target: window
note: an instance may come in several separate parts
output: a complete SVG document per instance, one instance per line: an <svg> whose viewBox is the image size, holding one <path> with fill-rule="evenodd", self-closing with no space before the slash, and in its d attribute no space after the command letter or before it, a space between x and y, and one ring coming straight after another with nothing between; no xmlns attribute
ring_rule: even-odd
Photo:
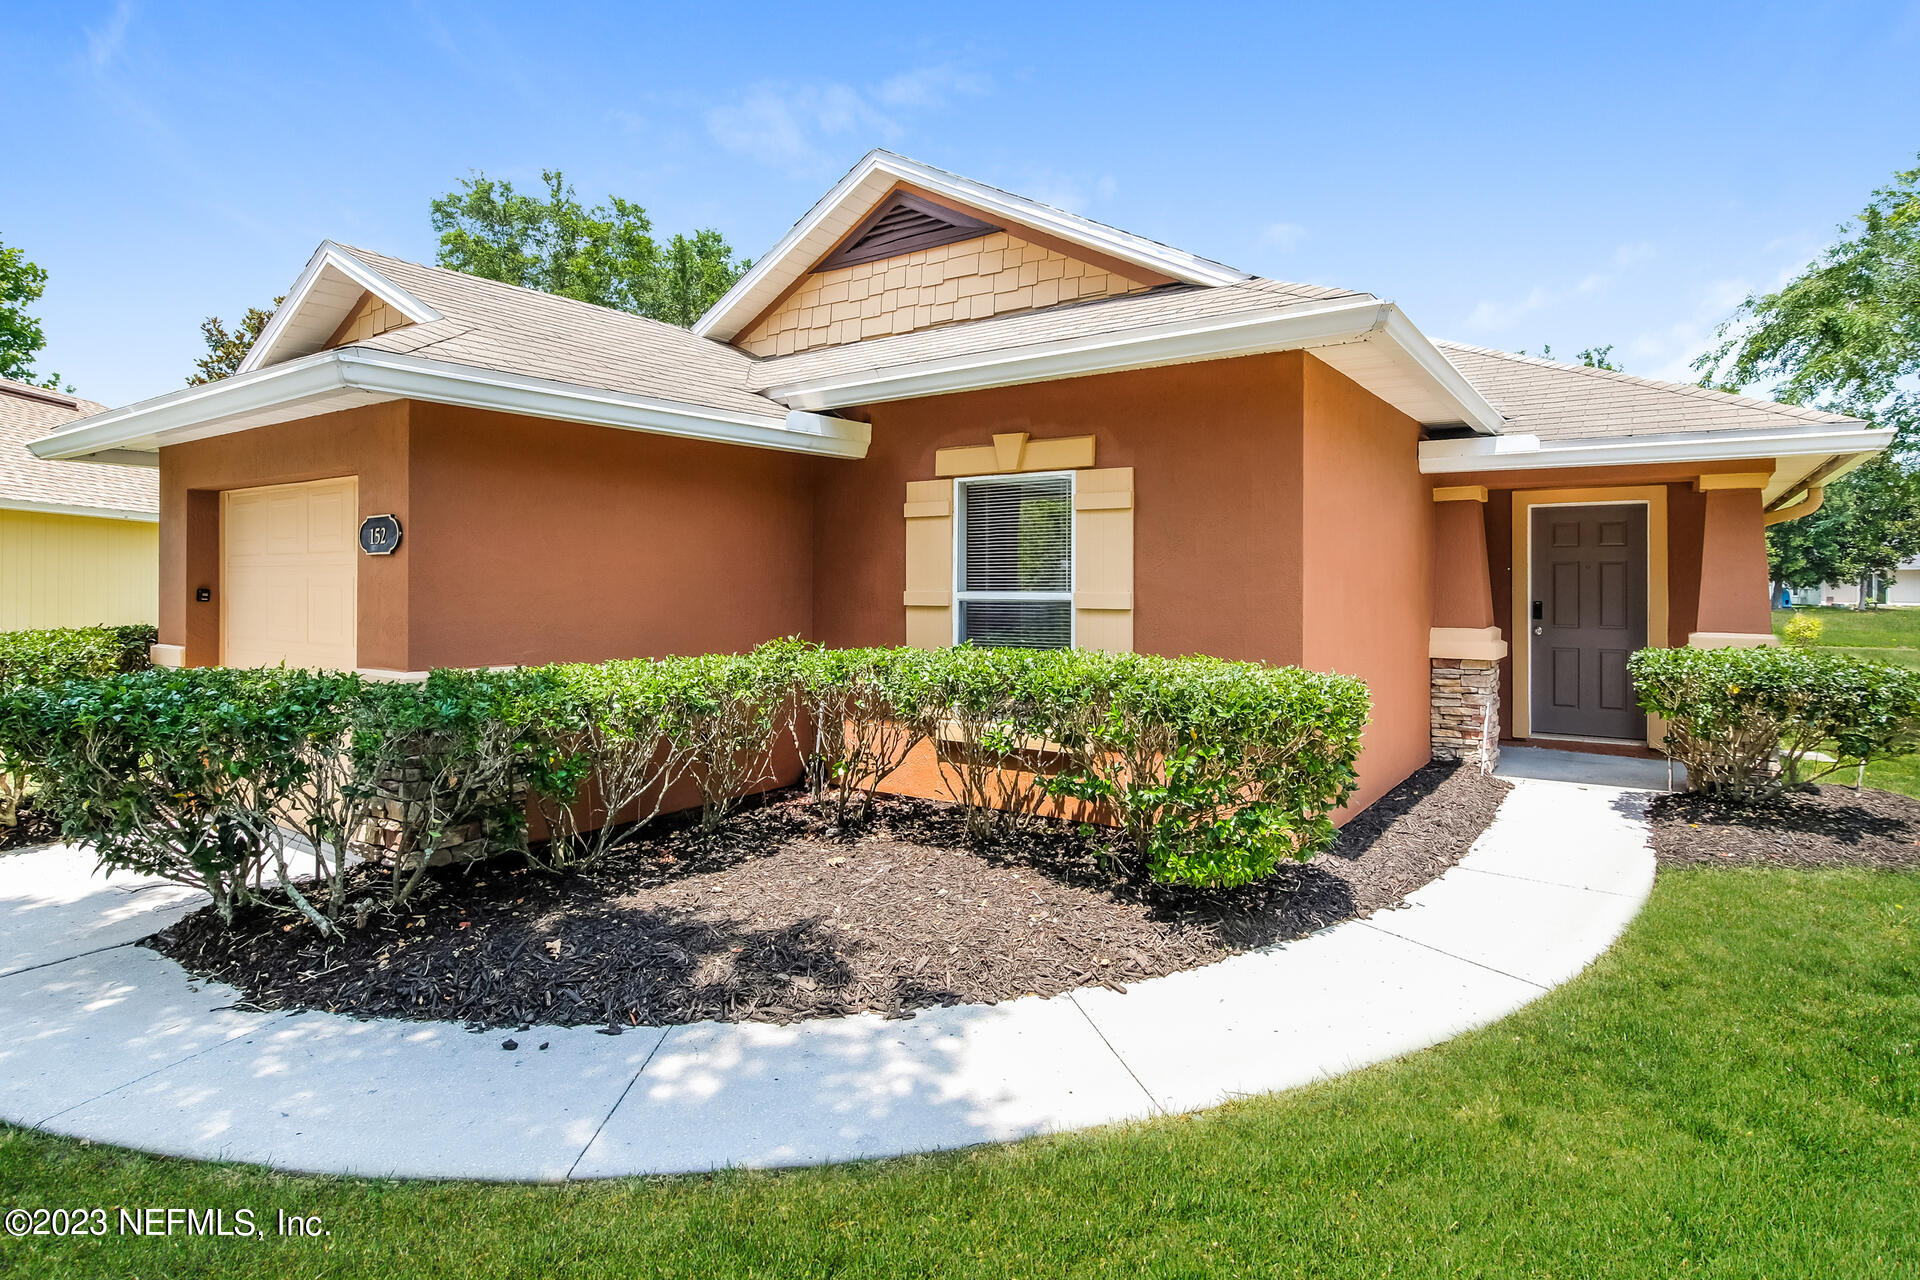
<svg viewBox="0 0 1920 1280"><path fill-rule="evenodd" d="M1066 648L1073 644L1073 477L1071 472L967 479L958 482L955 642L1001 647Z"/></svg>

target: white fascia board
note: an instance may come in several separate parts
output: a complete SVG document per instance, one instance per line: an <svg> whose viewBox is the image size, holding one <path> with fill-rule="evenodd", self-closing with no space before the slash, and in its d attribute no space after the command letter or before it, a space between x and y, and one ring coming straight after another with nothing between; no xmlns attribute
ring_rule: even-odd
<svg viewBox="0 0 1920 1280"><path fill-rule="evenodd" d="M349 392L361 403L413 399L624 429L825 456L864 458L872 433L868 424L811 414L783 419L741 414L426 359L349 347L324 352L90 417L28 447L42 458L85 458L105 450L131 447L145 450L250 429L247 417Z"/></svg>
<svg viewBox="0 0 1920 1280"><path fill-rule="evenodd" d="M1251 278L1244 272L1177 249L882 150L869 153L821 198L803 218L694 324L692 333L729 341L767 304L754 307L750 314L734 314L768 279L785 271L798 278L787 261L798 245L876 174L895 181L904 181L980 210L1046 232L1187 283L1206 285L1234 284Z"/></svg>
<svg viewBox="0 0 1920 1280"><path fill-rule="evenodd" d="M109 520L158 523L158 510L141 510L39 502L6 498L0 498L0 509L34 513Z"/></svg>
<svg viewBox="0 0 1920 1280"><path fill-rule="evenodd" d="M132 449L150 451L160 446L227 433L222 426L230 420L346 388L336 351L322 353L167 394L82 419L45 438L29 442L28 449L44 459L86 459L110 450Z"/></svg>
<svg viewBox="0 0 1920 1280"><path fill-rule="evenodd" d="M1499 437L1504 417L1431 340L1410 321L1397 305L1389 304L1389 312L1382 332L1404 352L1463 409L1465 422L1483 436Z"/></svg>
<svg viewBox="0 0 1920 1280"><path fill-rule="evenodd" d="M1702 432L1546 441L1530 436L1429 441L1419 444L1419 470L1425 475L1602 465L1617 466L1652 463L1728 461L1821 455L1873 454L1886 448L1894 438L1893 429L1837 426L1826 428Z"/></svg>
<svg viewBox="0 0 1920 1280"><path fill-rule="evenodd" d="M1460 418L1479 432L1498 432L1501 416L1394 304L1369 299L1211 317L795 381L766 388L763 394L795 408L815 411L1127 370L1361 341L1382 340L1396 345L1460 409Z"/></svg>
<svg viewBox="0 0 1920 1280"><path fill-rule="evenodd" d="M440 313L359 260L337 243L328 240L322 242L236 371L243 374L265 366L283 339L287 327L298 314L309 295L328 269L332 269L383 300L415 323L427 323L441 318Z"/></svg>
<svg viewBox="0 0 1920 1280"><path fill-rule="evenodd" d="M792 413L782 420L715 409L409 356L347 348L337 353L348 368L348 385L396 398L424 400L531 416L785 451L848 458L864 458L872 435L869 424L813 414L805 415L796 429Z"/></svg>
<svg viewBox="0 0 1920 1280"><path fill-rule="evenodd" d="M1361 338L1384 324L1387 304L1366 299L1290 309L1282 312L1247 312L1204 318L802 379L765 388L762 393L791 407L813 411L1050 380L1157 365L1188 362Z"/></svg>

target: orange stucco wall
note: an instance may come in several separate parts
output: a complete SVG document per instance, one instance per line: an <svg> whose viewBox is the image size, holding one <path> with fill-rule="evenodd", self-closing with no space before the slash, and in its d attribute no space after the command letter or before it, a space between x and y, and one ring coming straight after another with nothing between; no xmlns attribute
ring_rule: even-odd
<svg viewBox="0 0 1920 1280"><path fill-rule="evenodd" d="M185 646L189 665L212 665L219 660L220 628L219 491L352 475L359 477L358 498L361 516L392 512L410 529L408 433L409 404L393 401L160 449L160 641ZM358 653L361 666L406 669L409 643L408 582L412 551L405 541L395 555L378 558L362 557L358 565ZM192 597L199 586L212 589L213 600L198 604Z"/></svg>
<svg viewBox="0 0 1920 1280"><path fill-rule="evenodd" d="M405 536L415 561L409 588L410 669L741 651L768 639L810 632L813 582L812 461L796 455L426 404L414 405L410 445L411 519Z"/></svg>
<svg viewBox="0 0 1920 1280"><path fill-rule="evenodd" d="M393 513L404 526L402 545L393 556L358 558L358 663L363 667L397 670L739 650L778 636L807 633L811 624L812 463L791 455L411 402L396 401L161 450L161 640L186 645L192 665L219 661L219 490L356 474L361 514ZM198 586L214 588L214 603L192 603Z"/></svg>
<svg viewBox="0 0 1920 1280"><path fill-rule="evenodd" d="M1304 360L1303 522L1300 552L1306 598L1301 665L1359 676L1368 682L1373 715L1358 766L1359 788L1349 808L1362 808L1429 760L1431 746L1429 632L1433 597L1430 570L1435 522L1432 483L1418 471L1419 425L1333 369L1309 357Z"/></svg>
<svg viewBox="0 0 1920 1280"><path fill-rule="evenodd" d="M872 406L873 444L867 459L851 467L821 469L816 509L814 622L816 639L831 645L899 644L904 640L904 551L900 511L906 484L934 477L936 449L983 444L995 433L1096 437L1096 466L1135 468L1134 648L1145 653L1199 653L1344 671L1367 679L1375 702L1355 809L1375 798L1429 758L1430 485L1417 471L1418 426L1336 372L1303 353L1285 353Z"/></svg>
<svg viewBox="0 0 1920 1280"><path fill-rule="evenodd" d="M1756 556L1755 547L1764 548L1764 518L1760 491L1749 489L1709 491L1704 497L1697 613L1694 632L1771 635L1770 582L1764 551Z"/></svg>
<svg viewBox="0 0 1920 1280"><path fill-rule="evenodd" d="M903 503L906 484L934 478L936 449L987 444L994 433L1026 432L1036 437L1094 435L1097 466L1135 468L1134 645L1139 651L1296 663L1301 655L1301 387L1305 357L1295 353L1099 376L872 406L873 441L866 460L821 467L815 512L814 637L827 645L901 644L905 639Z"/></svg>

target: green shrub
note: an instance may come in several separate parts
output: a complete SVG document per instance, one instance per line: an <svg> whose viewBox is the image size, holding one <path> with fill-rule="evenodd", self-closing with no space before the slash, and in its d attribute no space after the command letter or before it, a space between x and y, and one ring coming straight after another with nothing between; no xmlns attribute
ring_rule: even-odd
<svg viewBox="0 0 1920 1280"><path fill-rule="evenodd" d="M1352 677L1204 658L1169 659L1145 655L1072 654L1054 660L1047 704L1061 709L1049 732L1072 751L1073 767L1052 781L1052 791L1109 806L1153 880L1208 889L1239 886L1272 874L1285 859L1306 859L1330 844L1336 831L1328 815L1351 795L1356 779L1354 768L1369 710L1365 685Z"/></svg>
<svg viewBox="0 0 1920 1280"><path fill-rule="evenodd" d="M915 649L831 649L799 644L790 651L800 714L793 719L797 747L808 762L808 784L814 800L831 800L837 826L867 819L879 787L905 760L914 747L931 736L940 717L937 675L939 659L934 652Z"/></svg>
<svg viewBox="0 0 1920 1280"><path fill-rule="evenodd" d="M158 634L151 625L30 630L0 633L0 689L21 685L47 687L64 680L105 676L147 669L150 664L150 650ZM18 810L31 778L39 771L43 750L40 740L32 733L11 733L0 723L0 825L17 826Z"/></svg>
<svg viewBox="0 0 1920 1280"><path fill-rule="evenodd" d="M1811 782L1841 769L1920 748L1920 673L1850 656L1814 650L1770 646L1750 649L1646 649L1629 659L1642 708L1666 721L1665 751L1687 767L1691 789L1735 797ZM1836 758L1812 760L1815 752Z"/></svg>
<svg viewBox="0 0 1920 1280"><path fill-rule="evenodd" d="M103 863L164 877L205 890L226 920L241 903L252 900L265 873L288 877L289 826L282 820L294 807L313 768L311 745L343 740L355 679L279 669L263 671L203 669L150 671L64 681L50 687L14 686L6 691L4 717L17 731L38 733L44 747L43 799L68 836L93 842Z"/></svg>
<svg viewBox="0 0 1920 1280"><path fill-rule="evenodd" d="M537 748L528 765L528 784L552 834L547 864L554 869L595 861L608 853L620 834L622 816L641 823L658 816L673 786L693 764L690 744L673 736L682 723L676 713L680 705L668 665L646 659L551 667L552 695L539 703L530 741Z"/></svg>
<svg viewBox="0 0 1920 1280"><path fill-rule="evenodd" d="M103 861L205 888L227 919L271 876L286 882L294 908L326 931L349 910L404 904L421 889L428 867L472 849L527 852L528 805L545 815L553 836L542 862L554 870L604 855L619 839L614 819L655 817L680 778L697 785L705 830L718 826L744 797L774 781L777 745L790 733L807 762L814 793L843 825L866 816L878 789L921 741L943 740L942 778L976 839L1015 829L1057 798L1079 799L1114 817L1132 837L1133 871L1163 882L1209 888L1245 884L1324 847L1334 834L1328 814L1350 795L1367 704L1364 685L1350 678L1211 659L971 648L835 650L784 640L747 653L491 671L436 670L416 684L283 669L115 672L0 684L0 749L35 752L47 805L69 838L93 842ZM384 882L345 874L349 848L385 870ZM1845 734L1885 734L1862 705Z"/></svg>
<svg viewBox="0 0 1920 1280"><path fill-rule="evenodd" d="M1807 648L1817 644L1825 631L1824 620L1816 615L1797 611L1784 625L1782 638L1786 644L1798 648Z"/></svg>
<svg viewBox="0 0 1920 1280"><path fill-rule="evenodd" d="M687 774L697 787L702 803L701 830L713 832L744 798L776 780L774 757L779 739L788 732L796 682L794 644L782 641L743 655L708 655L661 659L665 732L675 749L685 754Z"/></svg>

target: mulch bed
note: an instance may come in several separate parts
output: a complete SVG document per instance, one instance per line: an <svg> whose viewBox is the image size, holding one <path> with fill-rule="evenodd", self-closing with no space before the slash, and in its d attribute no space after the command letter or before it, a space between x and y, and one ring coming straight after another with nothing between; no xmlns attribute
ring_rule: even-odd
<svg viewBox="0 0 1920 1280"><path fill-rule="evenodd" d="M1880 790L1823 785L1789 792L1754 806L1734 805L1691 793L1657 796L1650 806L1652 840L1659 864L1666 867L1705 865L1758 865L1801 868L1846 867L1905 869L1920 868L1920 800Z"/></svg>
<svg viewBox="0 0 1920 1280"><path fill-rule="evenodd" d="M17 813L18 820L15 826L0 826L0 854L57 842L62 835L56 822L24 805Z"/></svg>
<svg viewBox="0 0 1920 1280"><path fill-rule="evenodd" d="M919 1008L1122 984L1215 962L1230 954L1392 906L1458 860L1491 820L1508 786L1471 769L1425 768L1350 824L1334 849L1257 887L1211 894L1113 881L1098 861L1106 834L1087 841L1071 824L1047 823L981 851L966 847L957 811L929 801L884 798L870 826L844 839L792 792L740 814L709 842L688 827L655 823L601 866L560 878L501 861L438 872L427 895L395 914L379 912L330 939L284 914L254 909L226 930L209 907L144 942L197 974L236 986L256 1006L462 1022L478 1027L665 1025L712 1019L781 1022L867 1011L906 1017Z"/></svg>

